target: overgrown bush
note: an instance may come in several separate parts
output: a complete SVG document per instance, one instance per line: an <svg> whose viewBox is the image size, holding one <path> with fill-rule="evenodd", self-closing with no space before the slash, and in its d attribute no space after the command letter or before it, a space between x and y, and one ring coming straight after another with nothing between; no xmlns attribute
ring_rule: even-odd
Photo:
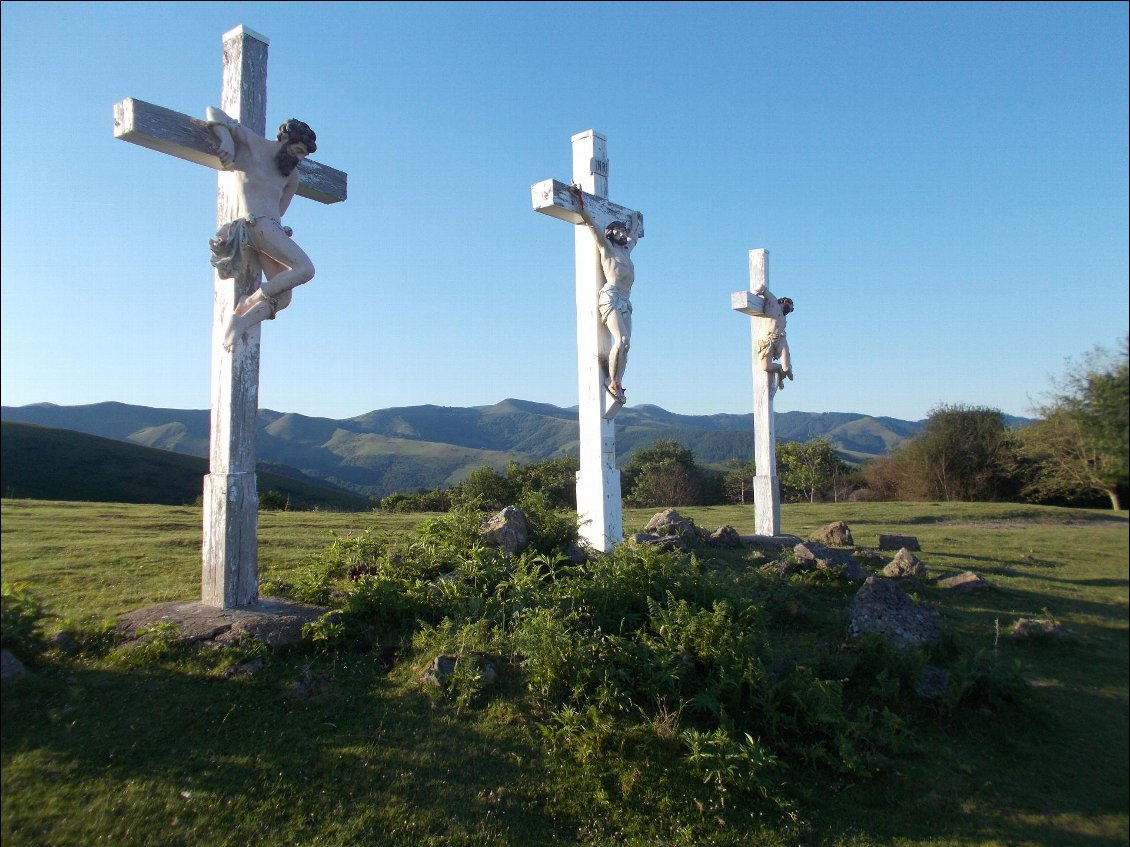
<svg viewBox="0 0 1130 847"><path fill-rule="evenodd" d="M4 582L0 587L0 594L2 601L0 616L0 645L24 661L33 661L46 649L46 641L40 628L40 622L46 615L46 611L42 603L23 585Z"/></svg>

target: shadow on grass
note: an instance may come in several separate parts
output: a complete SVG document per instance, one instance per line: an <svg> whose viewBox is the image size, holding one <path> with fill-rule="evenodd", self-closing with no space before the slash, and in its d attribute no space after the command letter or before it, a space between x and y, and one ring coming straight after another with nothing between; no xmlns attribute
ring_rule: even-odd
<svg viewBox="0 0 1130 847"><path fill-rule="evenodd" d="M219 679L155 667L137 671L72 669L4 685L3 744L6 776L22 752L44 756L65 775L66 786L47 780L60 797L18 797L5 781L6 832L19 833L21 822L33 830L42 804L71 804L71 816L82 819L83 807L74 808L70 788L80 786L84 805L111 807L115 792L128 784L153 797L151 802L131 803L121 824L137 834L168 832L171 804L181 832L222 833L224 844L341 843L419 844L430 837L446 844L545 844L571 840L578 823L543 815L542 768L537 749L525 742L522 732L484 724L481 711L459 718L449 705L435 706L424 694L396 688L365 656L316 663L303 675L304 658L273 659L251 679ZM299 680L306 680L312 693L298 694ZM90 830L84 843L93 843L96 833ZM203 838L174 843L209 843Z"/></svg>

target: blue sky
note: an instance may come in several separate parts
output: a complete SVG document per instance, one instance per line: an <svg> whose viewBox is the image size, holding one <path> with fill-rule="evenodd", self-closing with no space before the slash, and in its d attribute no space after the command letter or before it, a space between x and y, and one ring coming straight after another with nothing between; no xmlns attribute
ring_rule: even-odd
<svg viewBox="0 0 1130 847"><path fill-rule="evenodd" d="M263 335L260 406L338 419L393 405L488 405L510 396L569 407L577 402L572 243L569 225L530 210L530 184L570 176L570 136L591 128L608 137L611 200L645 212L647 234L636 250L635 327L626 381L629 401L691 414L752 411L749 319L729 310L730 292L748 288L747 251L770 249L770 289L797 301L788 326L797 379L776 397L777 410L854 412L918 420L939 404L965 403L1025 415L1067 363L1097 344L1117 347L1128 326L1128 6L1124 3L757 3L3 3L2 13L2 404L82 404L110 400L172 408L208 407L211 280L207 243L215 228L215 173L112 137L112 105L130 96L200 117L219 100L222 34L240 23L270 38L268 125L299 116L318 132L317 160L348 172L350 199L333 207L297 199L286 219L319 271Z"/></svg>

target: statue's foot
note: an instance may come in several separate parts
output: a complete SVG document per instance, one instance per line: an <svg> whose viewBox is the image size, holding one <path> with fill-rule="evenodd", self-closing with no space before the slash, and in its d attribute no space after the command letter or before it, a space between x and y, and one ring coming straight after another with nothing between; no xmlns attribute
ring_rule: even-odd
<svg viewBox="0 0 1130 847"><path fill-rule="evenodd" d="M241 323L238 319L236 315L232 315L228 322L222 341L222 345L224 349L230 352L233 348L237 337L241 334L239 324Z"/></svg>
<svg viewBox="0 0 1130 847"><path fill-rule="evenodd" d="M626 401L625 392L623 386L617 383L610 383L608 387L608 392L617 400L622 403Z"/></svg>

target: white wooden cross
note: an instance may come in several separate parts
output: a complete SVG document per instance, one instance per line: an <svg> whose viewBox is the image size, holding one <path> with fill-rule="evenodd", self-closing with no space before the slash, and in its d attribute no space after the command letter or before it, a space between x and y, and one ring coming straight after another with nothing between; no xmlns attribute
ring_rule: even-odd
<svg viewBox="0 0 1130 847"><path fill-rule="evenodd" d="M224 331L237 299L259 288L262 272L253 250L247 271L230 280L215 274L212 344L210 471L204 482L204 532L202 556L202 604L227 609L250 605L258 600L257 525L258 500L255 467L260 349L260 327L256 325L228 351L221 345ZM201 120L129 97L114 106L114 137L219 170L217 212L217 226L228 222L238 215L234 175L223 171L217 154L218 142L208 125ZM250 130L264 135L266 123L266 86L268 39L240 25L223 35L223 77L220 109ZM299 163L300 180L297 194L326 204L346 200L347 174L306 159ZM202 238L202 256L210 255Z"/></svg>
<svg viewBox="0 0 1130 847"><path fill-rule="evenodd" d="M577 319L580 455L580 469L577 475L577 500L581 537L594 549L607 552L624 539L619 471L616 464L615 428L613 419L623 404L608 393L607 365L601 362L602 354L607 359L611 338L598 313L598 294L605 281L593 237L586 229L570 185L551 179L532 185L532 201L534 210L579 226L575 228L576 308ZM633 212L608 201L608 163L605 138L591 129L572 137L573 182L583 189L585 207L600 228L612 220L629 221ZM636 238L643 238L642 226Z"/></svg>
<svg viewBox="0 0 1130 847"><path fill-rule="evenodd" d="M766 536L780 536L780 497L775 454L775 426L773 402L777 381L776 376L768 372L761 366L757 346L762 333L759 325L766 316L764 298L753 293L764 289L767 282L768 251L762 248L749 251L750 291L734 292L731 296L731 308L755 318L751 323L753 350L753 383L755 450L754 507L755 515L755 534Z"/></svg>

